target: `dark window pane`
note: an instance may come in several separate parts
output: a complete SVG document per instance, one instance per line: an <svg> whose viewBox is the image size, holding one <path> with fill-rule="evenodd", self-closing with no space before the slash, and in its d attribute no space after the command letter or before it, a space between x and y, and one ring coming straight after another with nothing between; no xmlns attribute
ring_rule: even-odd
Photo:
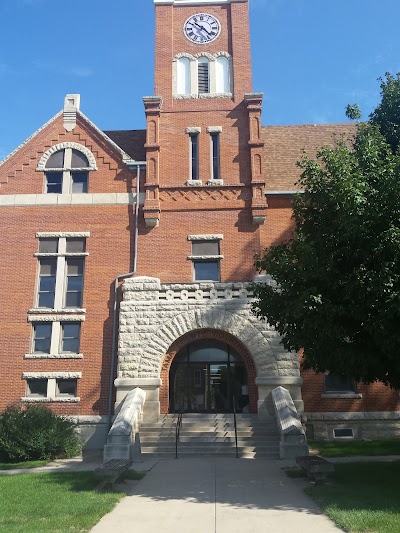
<svg viewBox="0 0 400 533"><path fill-rule="evenodd" d="M47 395L47 379L30 379L32 380L27 380L27 396L46 397Z"/></svg>
<svg viewBox="0 0 400 533"><path fill-rule="evenodd" d="M82 290L83 278L82 276L69 276L67 280L67 291L80 291Z"/></svg>
<svg viewBox="0 0 400 533"><path fill-rule="evenodd" d="M45 168L63 168L64 166L64 150L59 150L61 151L56 152L50 156L45 166Z"/></svg>
<svg viewBox="0 0 400 533"><path fill-rule="evenodd" d="M61 193L62 191L62 173L46 173L46 189L47 193Z"/></svg>
<svg viewBox="0 0 400 533"><path fill-rule="evenodd" d="M34 331L34 340L33 353L50 353L50 345L51 339L52 323L42 323L33 325Z"/></svg>
<svg viewBox="0 0 400 533"><path fill-rule="evenodd" d="M53 276L46 276L40 278L39 289L40 292L53 292L54 294L55 288L55 277Z"/></svg>
<svg viewBox="0 0 400 533"><path fill-rule="evenodd" d="M206 280L219 281L219 261L194 261L195 281Z"/></svg>
<svg viewBox="0 0 400 533"><path fill-rule="evenodd" d="M82 304L82 293L80 292L68 292L66 295L66 307L78 307L80 308Z"/></svg>
<svg viewBox="0 0 400 533"><path fill-rule="evenodd" d="M58 379L56 383L56 395L59 396L68 396L75 397L76 393L77 383L75 379L68 379L70 380L64 379Z"/></svg>
<svg viewBox="0 0 400 533"><path fill-rule="evenodd" d="M353 378L349 376L337 375L333 374L325 375L325 390L328 392L355 392L356 388L355 383Z"/></svg>
<svg viewBox="0 0 400 533"><path fill-rule="evenodd" d="M67 238L66 241L66 253L81 253L85 252L85 245L86 239L84 238Z"/></svg>
<svg viewBox="0 0 400 533"><path fill-rule="evenodd" d="M44 259L40 259L40 276L55 276L56 272L56 266L57 262L56 258L48 258Z"/></svg>
<svg viewBox="0 0 400 533"><path fill-rule="evenodd" d="M83 277L83 259L69 259L67 265L67 279L66 292L65 307L81 307L82 303Z"/></svg>
<svg viewBox="0 0 400 533"><path fill-rule="evenodd" d="M213 255L219 255L219 241L192 241L192 255L196 256Z"/></svg>
<svg viewBox="0 0 400 533"><path fill-rule="evenodd" d="M213 171L213 179L219 179L220 177L220 171L219 140L219 134L212 134L211 137L212 145L212 149Z"/></svg>
<svg viewBox="0 0 400 533"><path fill-rule="evenodd" d="M88 191L88 174L86 173L72 173L72 193L87 193Z"/></svg>
<svg viewBox="0 0 400 533"><path fill-rule="evenodd" d="M63 323L62 326L62 346L61 348L62 352L66 352L79 353L80 323Z"/></svg>
<svg viewBox="0 0 400 533"><path fill-rule="evenodd" d="M83 273L83 259L78 258L74 258L72 259L67 259L67 275L70 276L75 276L82 275Z"/></svg>
<svg viewBox="0 0 400 533"><path fill-rule="evenodd" d="M58 251L58 238L41 238L39 242L39 252L42 253L57 253Z"/></svg>
<svg viewBox="0 0 400 533"><path fill-rule="evenodd" d="M71 168L85 168L89 167L89 163L88 160L85 155L81 152L77 150L73 149L72 152L72 163Z"/></svg>
<svg viewBox="0 0 400 533"><path fill-rule="evenodd" d="M54 308L55 285L56 281L55 272L56 274L56 259L51 258L49 259L40 259L40 275L39 279L38 300L38 307Z"/></svg>
<svg viewBox="0 0 400 533"><path fill-rule="evenodd" d="M191 153L191 179L194 180L198 180L198 135L191 135L190 137Z"/></svg>
<svg viewBox="0 0 400 533"><path fill-rule="evenodd" d="M45 293L39 293L38 303L38 307L41 308L53 308L54 306L54 293L47 292Z"/></svg>

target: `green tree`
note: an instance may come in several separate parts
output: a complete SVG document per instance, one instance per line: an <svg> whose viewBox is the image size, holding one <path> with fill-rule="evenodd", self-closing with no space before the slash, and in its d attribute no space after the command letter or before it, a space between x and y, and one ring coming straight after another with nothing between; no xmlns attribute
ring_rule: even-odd
<svg viewBox="0 0 400 533"><path fill-rule="evenodd" d="M322 147L315 160L305 157L299 164L302 169L299 185L304 192L296 196L293 203L294 235L292 240L270 247L256 262L257 269L271 275L276 284L254 284L255 302L253 309L258 316L266 318L282 336L284 346L290 350L304 350L304 366L321 372L329 369L332 373L351 375L359 381L370 382L378 380L395 387L400 386L400 157L393 150L391 137L388 143L381 132L385 131L376 117L383 104L384 97L369 123L358 125L355 138L338 140L334 148ZM390 123L386 114L385 122Z"/></svg>
<svg viewBox="0 0 400 533"><path fill-rule="evenodd" d="M376 124L387 141L395 152L400 144L400 72L394 76L389 73L385 73L385 78L380 78L381 96L381 101L375 110L371 113L370 118L371 123Z"/></svg>

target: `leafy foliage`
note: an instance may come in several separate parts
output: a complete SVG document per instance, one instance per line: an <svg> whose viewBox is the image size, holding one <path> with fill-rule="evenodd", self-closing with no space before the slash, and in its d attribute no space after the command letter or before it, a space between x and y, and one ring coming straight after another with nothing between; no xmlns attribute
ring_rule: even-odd
<svg viewBox="0 0 400 533"><path fill-rule="evenodd" d="M392 149L392 135L388 144L375 119L373 123L359 124L355 139L339 139L334 148L323 147L319 150L316 161L305 157L299 164L303 170L299 184L304 193L298 194L293 203L293 216L295 223L294 238L290 241L273 246L256 260L257 268L270 274L278 285L255 284L254 291L257 300L252 308L258 316L267 318L282 336L284 346L290 350L303 350L305 367L321 372L327 369L336 374L351 375L359 381L370 382L379 380L394 387L400 387L400 243L400 158Z"/></svg>
<svg viewBox="0 0 400 533"><path fill-rule="evenodd" d="M396 151L400 143L400 72L394 76L389 73L385 73L385 78L380 78L381 86L381 102L370 116L371 123L378 125L381 132L394 151Z"/></svg>
<svg viewBox="0 0 400 533"><path fill-rule="evenodd" d="M362 115L358 105L356 104L350 104L346 106L346 117L350 119L351 120L356 120L360 119Z"/></svg>
<svg viewBox="0 0 400 533"><path fill-rule="evenodd" d="M74 423L67 419L56 415L49 409L43 406L32 405L25 408L17 407L8 407L0 416L0 456L1 460L10 462L15 461L46 459L52 459L58 457L71 457L80 452L79 438L75 431Z"/></svg>

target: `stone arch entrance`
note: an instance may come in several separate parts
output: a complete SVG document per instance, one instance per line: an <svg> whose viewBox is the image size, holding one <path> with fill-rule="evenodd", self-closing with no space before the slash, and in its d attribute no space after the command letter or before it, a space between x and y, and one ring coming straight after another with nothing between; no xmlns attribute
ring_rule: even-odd
<svg viewBox="0 0 400 533"><path fill-rule="evenodd" d="M297 354L287 352L281 343L281 339L273 327L254 316L251 310L252 295L250 286L246 283L220 283L214 282L183 284L162 284L158 278L136 277L123 281L123 300L120 305L117 377L115 381L117 407L133 387L140 387L146 391L144 418L155 419L169 409L169 371L171 363L179 349L189 343L190 339L207 338L222 340L238 352L246 365L249 379L250 410L266 417L273 416L270 403L271 390L278 385L288 388L298 409L302 412L301 381Z"/></svg>
<svg viewBox="0 0 400 533"><path fill-rule="evenodd" d="M186 347L199 341L208 340L224 343L238 354L245 367L247 375L247 382L249 401L248 408L250 413L257 413L257 387L255 383L256 373L255 365L250 353L243 343L232 335L226 332L219 330L210 328L206 328L189 332L178 339L171 345L165 356L161 366L160 376L162 383L160 390L160 413L169 413L173 407L171 403L172 394L170 377L171 367L175 357Z"/></svg>

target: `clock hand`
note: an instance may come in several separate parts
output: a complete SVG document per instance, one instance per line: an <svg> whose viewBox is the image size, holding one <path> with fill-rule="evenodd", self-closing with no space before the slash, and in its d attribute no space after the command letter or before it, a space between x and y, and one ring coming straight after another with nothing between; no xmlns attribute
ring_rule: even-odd
<svg viewBox="0 0 400 533"><path fill-rule="evenodd" d="M196 22L192 23L200 29L204 31L209 35L211 35L211 33L207 31L205 27L201 25Z"/></svg>

